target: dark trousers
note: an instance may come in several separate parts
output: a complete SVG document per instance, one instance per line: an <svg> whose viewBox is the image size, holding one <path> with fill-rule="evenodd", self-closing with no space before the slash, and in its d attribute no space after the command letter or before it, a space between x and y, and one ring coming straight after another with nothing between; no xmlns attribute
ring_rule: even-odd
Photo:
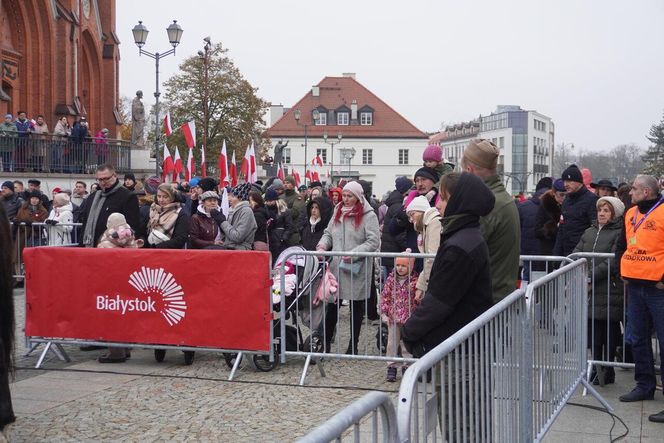
<svg viewBox="0 0 664 443"><path fill-rule="evenodd" d="M619 321L610 321L607 326L607 320L593 319L595 320L588 320L588 340L591 341L593 360L606 361L614 361L616 350L620 342L621 334Z"/></svg>
<svg viewBox="0 0 664 443"><path fill-rule="evenodd" d="M351 301L349 306L351 310L350 332L351 336L347 351L352 351L353 354L357 354L358 342L365 313L365 300L358 300L356 301ZM325 350L329 352L331 347L331 341L336 329L337 322L339 313L338 308L338 304L334 303L327 304L325 315L325 320L319 328L319 334L324 336ZM324 330L322 329L324 323Z"/></svg>
<svg viewBox="0 0 664 443"><path fill-rule="evenodd" d="M627 307L628 312L627 333L632 345L632 349L635 366L635 380L637 384L637 389L649 393L654 391L656 386L656 380L651 340L651 334L653 326L659 343L660 355L664 356L664 290L658 289L653 286L646 286L629 282L628 287L629 297ZM664 363L659 369L663 369Z"/></svg>

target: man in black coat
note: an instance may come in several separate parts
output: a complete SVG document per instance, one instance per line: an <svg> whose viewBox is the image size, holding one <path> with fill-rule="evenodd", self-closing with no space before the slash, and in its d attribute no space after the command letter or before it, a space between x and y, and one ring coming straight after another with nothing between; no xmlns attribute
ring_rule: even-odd
<svg viewBox="0 0 664 443"><path fill-rule="evenodd" d="M451 336L492 306L493 300L488 248L480 230L479 218L488 215L494 207L495 199L493 192L485 185L481 179L469 173L449 173L441 180L441 189L445 189L449 195L444 212L442 221L443 231L441 242L432 267L428 287L420 305L415 309L403 328L402 337L406 346L414 356L420 357Z"/></svg>
<svg viewBox="0 0 664 443"><path fill-rule="evenodd" d="M96 173L99 189L89 196L83 212L82 220L83 232L81 238L81 245L87 247L96 247L100 238L106 229L107 220L110 214L117 212L123 214L127 222L135 232L137 237L144 237L145 226L140 226L140 221L138 202L136 195L125 187L118 179L116 172L113 166L106 164L98 167Z"/></svg>
<svg viewBox="0 0 664 443"><path fill-rule="evenodd" d="M567 194L562 206L562 215L553 251L553 255L558 256L567 256L572 253L575 247L578 243L583 233L597 219L597 211L596 206L597 196L586 188L583 183L582 173L576 165L571 165L563 172L562 177Z"/></svg>
<svg viewBox="0 0 664 443"><path fill-rule="evenodd" d="M413 184L411 180L404 176L400 176L395 181L395 189L388 196L384 202L387 208L383 221L383 226L381 234L381 252L403 252L406 248L406 232L404 229L395 235L392 234L390 227L394 219L403 209L403 203L405 195L409 192ZM393 258L382 258L382 265L386 267L388 272L392 271L394 260Z"/></svg>
<svg viewBox="0 0 664 443"><path fill-rule="evenodd" d="M535 230L537 214L540 204L540 197L552 187L553 183L551 177L544 177L536 184L536 192L528 199L517 205L519 216L521 232L520 251L521 255L538 255L540 250L539 240L536 235ZM530 267L528 261L524 265L523 279L529 281L529 273Z"/></svg>

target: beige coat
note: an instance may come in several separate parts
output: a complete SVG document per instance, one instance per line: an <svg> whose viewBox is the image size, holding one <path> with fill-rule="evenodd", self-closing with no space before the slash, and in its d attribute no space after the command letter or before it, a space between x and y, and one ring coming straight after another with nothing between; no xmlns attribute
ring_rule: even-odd
<svg viewBox="0 0 664 443"><path fill-rule="evenodd" d="M426 211L423 216L423 223L424 229L421 235L421 241L418 241L418 248L421 253L436 254L440 245L442 227L440 222L441 218L437 208L433 207ZM431 269L435 258L425 258L423 270L419 276L416 287L424 292L427 290Z"/></svg>

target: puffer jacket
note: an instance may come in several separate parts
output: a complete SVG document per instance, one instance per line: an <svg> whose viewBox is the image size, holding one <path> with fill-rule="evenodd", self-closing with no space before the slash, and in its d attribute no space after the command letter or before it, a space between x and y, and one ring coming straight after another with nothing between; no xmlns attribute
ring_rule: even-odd
<svg viewBox="0 0 664 443"><path fill-rule="evenodd" d="M562 216L554 247L553 254L559 256L567 256L572 252L586 229L590 227L597 218L596 202L598 197L583 186L576 192L572 193L568 193L562 205Z"/></svg>
<svg viewBox="0 0 664 443"><path fill-rule="evenodd" d="M49 224L47 228L48 240L50 246L55 246L68 245L72 243L71 234L73 227L70 223L73 223L73 206L70 202L60 207L54 207L51 211L47 219L48 220L53 220L57 224Z"/></svg>
<svg viewBox="0 0 664 443"><path fill-rule="evenodd" d="M542 189L534 194L532 197L518 204L517 207L519 215L521 234L521 242L520 246L522 255L535 255L539 254L540 247L539 240L535 232L536 226L537 215L540 205L540 198L547 189Z"/></svg>
<svg viewBox="0 0 664 443"><path fill-rule="evenodd" d="M595 258L587 258L589 266L589 276L594 278L593 291L589 291L589 306L588 316L598 320L607 320L607 312L611 321L623 321L624 292L623 287L614 258L609 259ZM573 252L615 253L618 241L622 233L623 217L621 216L610 221L601 228L596 221L584 232ZM607 304L607 287L609 287ZM609 276L609 261L611 266Z"/></svg>
<svg viewBox="0 0 664 443"><path fill-rule="evenodd" d="M254 238L257 226L253 211L248 201L240 201L235 207L230 209L227 219L220 224L224 239L224 246L230 249L241 250L251 250L253 246Z"/></svg>
<svg viewBox="0 0 664 443"><path fill-rule="evenodd" d="M442 228L440 215L437 208L431 208L423 214L423 222L424 230L418 240L418 248L421 253L427 253L436 254L439 250ZM420 274L417 283L417 289L426 291L429 283L429 279L434 260L433 258L424 259L424 265L423 270Z"/></svg>

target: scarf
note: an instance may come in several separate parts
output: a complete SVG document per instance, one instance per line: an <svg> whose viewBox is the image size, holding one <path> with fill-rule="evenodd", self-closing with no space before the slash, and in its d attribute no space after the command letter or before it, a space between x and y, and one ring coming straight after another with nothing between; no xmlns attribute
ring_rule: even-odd
<svg viewBox="0 0 664 443"><path fill-rule="evenodd" d="M101 210L107 198L119 190L123 186L118 179L111 189L105 191L99 190L95 192L86 223L83 236L83 244L87 247L94 247L95 238L94 237L96 227Z"/></svg>
<svg viewBox="0 0 664 443"><path fill-rule="evenodd" d="M181 207L179 203L174 202L163 206L153 203L150 208L148 226L150 231L157 230L169 236L171 235L173 230Z"/></svg>
<svg viewBox="0 0 664 443"><path fill-rule="evenodd" d="M321 218L314 219L313 217L310 217L309 221L312 233L315 232L316 225L321 221Z"/></svg>

